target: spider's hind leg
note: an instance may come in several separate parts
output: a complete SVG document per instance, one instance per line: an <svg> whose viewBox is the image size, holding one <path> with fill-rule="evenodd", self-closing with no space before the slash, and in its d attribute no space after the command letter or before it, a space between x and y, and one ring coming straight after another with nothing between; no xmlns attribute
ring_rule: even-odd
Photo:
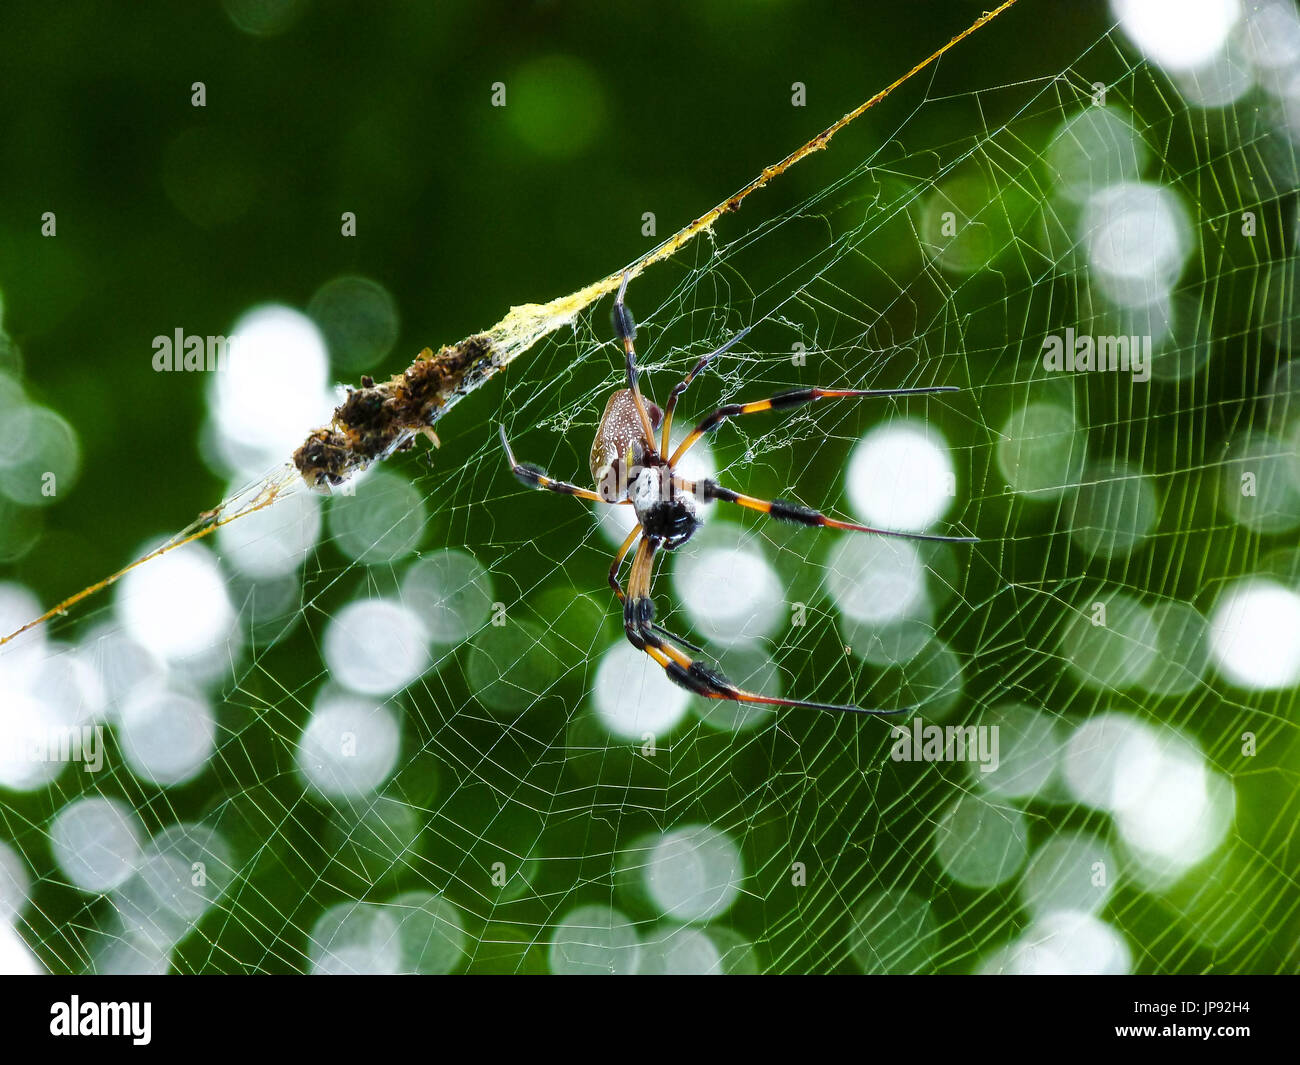
<svg viewBox="0 0 1300 1065"><path fill-rule="evenodd" d="M629 641L640 650L646 650L646 630L657 635L653 646L664 647L659 637L664 637L678 645L700 654L704 653L702 648L680 636L656 622L653 601L650 597L645 596L634 599L626 598L611 570L611 581L619 598L623 600L625 632Z"/></svg>
<svg viewBox="0 0 1300 1065"><path fill-rule="evenodd" d="M647 597L625 600L625 631L630 642L654 660L674 683L691 693L705 698L779 707L799 707L873 716L905 712L907 710L871 710L848 704L830 704L760 695L741 688L733 682L717 667L692 658L664 641L655 631L662 632L672 640L699 652L703 652L663 629L655 623L652 601Z"/></svg>
<svg viewBox="0 0 1300 1065"><path fill-rule="evenodd" d="M642 537L633 560L626 597L623 601L625 635L632 645L645 653L666 672L670 680L692 693L707 698L774 706L810 708L865 715L896 713L905 711L868 710L852 705L829 704L767 696L747 691L734 684L718 669L691 657L658 634L664 631L655 622L654 604L650 594L653 560L659 545L654 538ZM665 632L671 641L685 645L685 641ZM631 536L624 547L630 546Z"/></svg>
<svg viewBox="0 0 1300 1065"><path fill-rule="evenodd" d="M878 716L909 712L911 707L894 710L868 709L851 704L832 704L762 695L742 689L729 679L720 669L661 646L657 648L648 646L644 650L664 669L670 680L691 693L710 699L779 707L817 709L866 716Z"/></svg>

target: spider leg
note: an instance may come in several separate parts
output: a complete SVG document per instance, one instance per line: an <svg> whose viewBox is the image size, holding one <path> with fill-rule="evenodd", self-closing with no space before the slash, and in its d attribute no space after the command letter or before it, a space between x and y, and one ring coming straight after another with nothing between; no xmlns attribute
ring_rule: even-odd
<svg viewBox="0 0 1300 1065"><path fill-rule="evenodd" d="M618 550L609 570L609 583L621 603L627 598L618 579L618 572L624 560L641 533L641 527L638 522L631 531Z"/></svg>
<svg viewBox="0 0 1300 1065"><path fill-rule="evenodd" d="M848 390L826 389L815 387L791 390L766 399L742 404L729 404L722 407L700 422L675 450L669 460L670 465L675 465L703 435L727 418L771 410L780 410L825 398L859 398L941 393L959 391L955 386L931 386L915 388L872 390Z"/></svg>
<svg viewBox="0 0 1300 1065"><path fill-rule="evenodd" d="M630 276L625 272L614 304L612 316L614 328L625 349L627 380L644 433L646 445L650 453L654 454L654 429L638 383L639 375L633 341L636 335L636 329L633 317L623 301Z"/></svg>
<svg viewBox="0 0 1300 1065"><path fill-rule="evenodd" d="M504 426L499 426L501 441L513 473L523 484L596 502L611 503L597 493L566 482L553 479L537 466L530 464L517 462L507 439ZM615 505L630 504L630 500L618 500Z"/></svg>
<svg viewBox="0 0 1300 1065"><path fill-rule="evenodd" d="M657 623L652 623L651 627L655 632L684 647L699 654L705 654L703 648L670 631Z"/></svg>
<svg viewBox="0 0 1300 1065"><path fill-rule="evenodd" d="M691 487L699 493L702 500L719 500L734 503L781 520L811 526L829 527L851 531L866 532L915 540L952 543L978 543L978 537L949 536L889 530L836 520L817 511L780 499L769 501L745 495L726 488L710 480L701 480Z"/></svg>
<svg viewBox="0 0 1300 1065"><path fill-rule="evenodd" d="M806 708L873 716L910 712L911 707L894 710L871 710L848 704L832 704L761 695L738 687L718 669L695 659L667 643L657 635L650 589L653 560L657 545L652 539L642 537L634 558L624 608L625 632L629 641L664 669L670 680L690 692L711 699L783 707Z"/></svg>
<svg viewBox="0 0 1300 1065"><path fill-rule="evenodd" d="M623 561L637 538L642 533L639 523L629 534L619 549L609 571L609 582L620 602L626 602L626 596L618 579L618 571ZM652 621L651 627L654 631L681 645L689 648L699 653L704 653L701 648Z"/></svg>
<svg viewBox="0 0 1300 1065"><path fill-rule="evenodd" d="M911 712L912 706L891 710L863 708L852 704L833 704L761 695L739 688L716 668L678 654L674 656L668 648L647 646L644 651L663 668L672 681L692 693L710 699L771 706L816 709L867 716L884 716Z"/></svg>
<svg viewBox="0 0 1300 1065"><path fill-rule="evenodd" d="M667 454L669 446L669 435L674 411L679 398L687 389L695 377L701 373L712 359L726 352L745 337L750 331L751 326L741 330L717 349L703 356L692 369L672 390L665 406L661 431L661 451Z"/></svg>

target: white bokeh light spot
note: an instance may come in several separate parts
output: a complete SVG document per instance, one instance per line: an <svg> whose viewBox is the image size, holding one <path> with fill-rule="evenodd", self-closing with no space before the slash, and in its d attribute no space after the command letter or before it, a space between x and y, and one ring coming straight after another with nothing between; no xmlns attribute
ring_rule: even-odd
<svg viewBox="0 0 1300 1065"><path fill-rule="evenodd" d="M1122 808L1149 786L1149 775L1158 759L1160 746L1151 727L1125 714L1105 713L1093 717L1076 727L1067 741L1062 764L1065 784L1071 795L1078 801L1102 810L1114 811Z"/></svg>
<svg viewBox="0 0 1300 1065"><path fill-rule="evenodd" d="M324 340L315 324L301 312L282 305L264 305L248 311L233 326L226 370L212 374L211 401L219 432L248 459L244 466L280 460L298 446L309 430L328 421L336 400L328 383L329 364Z"/></svg>
<svg viewBox="0 0 1300 1065"><path fill-rule="evenodd" d="M142 833L134 814L120 801L95 797L75 800L63 807L55 817L50 828L51 845L56 863L72 884L84 892L105 892L118 887L133 875L140 861L142 848Z"/></svg>
<svg viewBox="0 0 1300 1065"><path fill-rule="evenodd" d="M1218 600L1210 619L1209 649L1211 660L1222 677L1241 687L1256 690L1270 690L1291 687L1300 682L1300 594L1269 579L1251 578L1233 584Z"/></svg>
<svg viewBox="0 0 1300 1065"><path fill-rule="evenodd" d="M173 662L199 655L230 634L237 620L223 578L212 554L202 545L190 544L131 571L122 580L116 602L117 612L127 632L138 644L162 658Z"/></svg>
<svg viewBox="0 0 1300 1065"><path fill-rule="evenodd" d="M386 599L370 599L349 603L328 623L323 642L323 658L335 680L351 690L371 695L387 695L406 687L424 671L428 664L428 634L418 615L403 603Z"/></svg>
<svg viewBox="0 0 1300 1065"><path fill-rule="evenodd" d="M925 611L927 605L925 567L914 544L906 540L847 535L832 547L827 566L827 581L831 596L842 613L853 620L876 624L891 622Z"/></svg>
<svg viewBox="0 0 1300 1065"><path fill-rule="evenodd" d="M639 971L642 951L640 939L630 921L619 911L605 906L587 905L570 910L558 924L552 936L548 959L551 972L558 975L630 975Z"/></svg>
<svg viewBox="0 0 1300 1065"><path fill-rule="evenodd" d="M33 671L37 669L48 653L46 627L39 626L29 630L0 649L0 686L12 690L26 685ZM0 586L0 628L10 634L41 613L42 606L38 598L26 587L12 582L2 582Z"/></svg>
<svg viewBox="0 0 1300 1065"><path fill-rule="evenodd" d="M207 701L196 694L168 690L158 686L146 685L132 691L121 709L118 724L118 738L125 758L134 773L144 781L164 785L174 785L187 782L201 772L215 749L216 725L212 710Z"/></svg>
<svg viewBox="0 0 1300 1065"><path fill-rule="evenodd" d="M680 922L706 921L715 919L727 910L738 895L744 876L741 856L734 842L724 833L708 825L690 825L665 833L652 849L643 871L646 893L664 916Z"/></svg>
<svg viewBox="0 0 1300 1065"><path fill-rule="evenodd" d="M620 641L606 650L598 666L592 698L598 716L612 735L638 740L645 731L660 735L672 730L686 715L690 704L690 694L672 682L655 662L625 641Z"/></svg>
<svg viewBox="0 0 1300 1065"><path fill-rule="evenodd" d="M1233 28L1241 17L1240 0L1111 0L1111 7L1124 32L1145 55L1162 67L1171 71L1188 70L1208 65L1223 49Z"/></svg>
<svg viewBox="0 0 1300 1065"><path fill-rule="evenodd" d="M0 719L0 786L17 791L30 791L52 782L65 767L65 762L45 756L52 742L57 742L60 732L49 719L49 707L29 692L14 690L5 694Z"/></svg>
<svg viewBox="0 0 1300 1065"><path fill-rule="evenodd" d="M401 971L402 946L394 914L387 908L368 903L345 902L330 908L317 921L312 930L309 943L311 972L316 975L394 975Z"/></svg>
<svg viewBox="0 0 1300 1065"><path fill-rule="evenodd" d="M252 578L261 579L287 575L296 571L319 538L322 524L320 498L316 493L299 491L285 496L275 506L251 513L239 521L221 526L216 535L223 555L235 569ZM231 497L241 488L242 484L231 484L227 493Z"/></svg>
<svg viewBox="0 0 1300 1065"><path fill-rule="evenodd" d="M1098 191L1089 200L1080 223L1080 235L1093 276L1102 292L1113 302L1124 308L1143 308L1168 295L1183 269L1195 243L1187 211L1179 197L1169 188L1151 183L1119 182Z"/></svg>
<svg viewBox="0 0 1300 1065"><path fill-rule="evenodd" d="M1060 910L1047 913L1032 922L1019 939L1000 950L979 969L982 974L1037 975L1124 975L1131 971L1132 953L1122 935L1108 924L1089 913L1071 910Z"/></svg>
<svg viewBox="0 0 1300 1065"><path fill-rule="evenodd" d="M737 542L721 543L721 537L706 536L679 551L673 574L673 590L678 602L707 641L729 644L752 642L770 635L780 622L784 612L781 583L778 576L756 545Z"/></svg>
<svg viewBox="0 0 1300 1065"><path fill-rule="evenodd" d="M866 524L899 531L922 531L945 514L955 494L955 473L947 445L935 430L920 423L894 423L871 430L854 449L846 477L848 494L854 513Z"/></svg>
<svg viewBox="0 0 1300 1065"><path fill-rule="evenodd" d="M1137 862L1136 875L1150 886L1158 888L1170 884L1212 852L1225 838L1235 811L1235 796L1230 782L1208 769L1201 751L1180 734L1169 732L1159 735L1159 745L1150 764L1134 768L1122 764L1119 769L1146 783L1139 793L1135 788L1115 815L1120 837Z"/></svg>
<svg viewBox="0 0 1300 1065"><path fill-rule="evenodd" d="M31 880L23 860L17 852L5 842L0 841L0 925L12 922L26 906L31 894Z"/></svg>
<svg viewBox="0 0 1300 1065"><path fill-rule="evenodd" d="M670 925L656 930L642 941L641 975L703 975L722 973L721 955L717 947L703 931L690 927Z"/></svg>
<svg viewBox="0 0 1300 1065"><path fill-rule="evenodd" d="M329 693L318 700L298 746L297 763L300 773L317 793L330 798L349 798L369 794L386 781L396 765L400 750L400 726L395 714L389 707L364 698L343 693Z"/></svg>

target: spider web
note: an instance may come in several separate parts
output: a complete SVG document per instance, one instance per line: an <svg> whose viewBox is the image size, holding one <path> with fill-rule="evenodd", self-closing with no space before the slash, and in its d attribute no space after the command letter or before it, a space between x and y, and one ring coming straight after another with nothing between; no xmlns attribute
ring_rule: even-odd
<svg viewBox="0 0 1300 1065"><path fill-rule="evenodd" d="M1084 50L1073 67L1036 80L942 95L920 83L902 89L871 134L854 129L706 237L630 286L645 385L659 402L701 354L751 330L690 387L678 419L683 429L720 404L809 385L880 388L959 385L952 396L819 404L727 422L710 440L712 464L725 485L858 518L844 492L854 448L867 432L913 425L947 446L957 488L932 531L975 532L981 542L919 550L929 610L903 634L848 620L835 599L846 533L790 527L717 505L698 538L661 566L654 590L660 618L756 689L880 708L919 706L924 721L1002 725L1002 756L1019 780L993 787L968 763L894 761L886 722L811 711L741 711L692 699L676 723L615 734L598 712L604 667L618 696L661 706L654 675L606 666L625 644L605 573L617 541L589 504L521 488L505 468L492 421L501 419L520 458L580 484L604 399L623 382L606 301L542 342L458 410L430 469L408 454L331 500L286 607L270 591L231 581L240 624L204 685L218 711L212 756L192 782L161 788L134 773L111 744L102 774L66 770L44 789L5 798L3 834L32 883L15 928L42 964L58 972L168 967L179 972L392 968L529 971L568 966L674 968L691 956L730 971L1025 971L1026 966L1157 971L1290 971L1297 963L1295 686L1249 693L1190 653L1176 681L1152 679L1182 651L1149 616L1184 603L1203 619L1232 579L1262 572L1296 588L1292 511L1253 529L1219 505L1223 482L1245 468L1231 441L1290 420L1277 382L1294 322L1296 152L1248 97L1223 109L1197 109L1114 32ZM411 568L449 548L473 557L488 577L455 592L474 609L465 634L427 646L428 666L397 692L373 697L399 728L396 760L373 788L331 799L307 784L299 765L312 711L347 688L326 663L338 649L363 670L396 650L335 625L353 603L408 601ZM1100 110L1133 128L1142 147L1118 162L1125 176L1175 193L1191 221L1190 253L1172 288L1173 323L1126 318L1091 275L1069 182L1092 180L1062 125ZM1064 765L1081 728L1120 719L1166 745L1173 734L1230 796L1222 835L1186 868L1153 870L1104 803L1083 802ZM177 823L196 825L174 852L207 865L210 887L128 880L107 893L79 891L55 861L54 816L77 798L117 799L148 839ZM777 620L760 639L730 644L701 635L710 601L743 594L743 575L689 579L709 551L738 551L775 575ZM1157 333L1153 380L1045 370L1042 340L1069 327L1094 335ZM53 627L101 669L120 626L106 605ZM1036 911L1031 886L1054 875L1085 897L1102 862L1105 891L1061 916ZM1078 840L1084 873L1043 857ZM1255 236L1240 236L1243 210L1258 216ZM910 555L896 554L879 573L903 572ZM1259 753L1243 756L1243 733L1259 734Z"/></svg>

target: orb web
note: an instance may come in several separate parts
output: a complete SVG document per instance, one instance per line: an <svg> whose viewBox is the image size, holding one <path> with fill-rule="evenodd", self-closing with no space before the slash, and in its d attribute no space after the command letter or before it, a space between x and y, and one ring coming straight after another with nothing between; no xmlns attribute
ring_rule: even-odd
<svg viewBox="0 0 1300 1065"><path fill-rule="evenodd" d="M323 504L276 506L206 546L190 546L117 587L114 600L4 649L0 669L25 741L113 736L101 773L73 764L21 774L13 751L0 752L12 813L0 827L0 914L41 966L58 971L426 972L913 971L971 972L1294 971L1296 935L1257 936L1256 928L1296 929L1300 900L1286 855L1294 820L1297 649L1300 571L1286 541L1300 522L1300 394L1295 389L1297 135L1295 86L1278 77L1292 21L1284 4L1160 47L1150 22L1116 0L1117 27L1039 78L939 94L918 81L880 111L876 132L837 139L812 193L780 185L630 287L646 387L659 401L701 355L749 329L685 394L678 431L721 404L801 387L960 386L956 394L821 403L726 422L699 452L703 469L746 494L792 500L847 520L980 536L978 545L928 545L783 525L719 502L699 537L659 564L657 615L749 686L786 696L914 710L920 723L1000 729L1000 768L895 758L894 721L705 704L653 676L623 639L621 612L604 582L617 522L586 502L524 489L507 472L492 426L454 418L458 462L399 456ZM538 344L493 385L515 452L561 478L584 482L587 446L623 365L602 304ZM339 365L387 364L400 310L366 277L320 288L311 313L249 308L253 323L292 334L312 365L306 406L319 406L325 343L348 352ZM251 438L226 449L232 478L284 428L239 407L235 376L211 413ZM0 588L5 613L25 613L25 591ZM209 603L196 618L177 601L195 588ZM56 686L35 679L52 662L66 679Z"/></svg>

